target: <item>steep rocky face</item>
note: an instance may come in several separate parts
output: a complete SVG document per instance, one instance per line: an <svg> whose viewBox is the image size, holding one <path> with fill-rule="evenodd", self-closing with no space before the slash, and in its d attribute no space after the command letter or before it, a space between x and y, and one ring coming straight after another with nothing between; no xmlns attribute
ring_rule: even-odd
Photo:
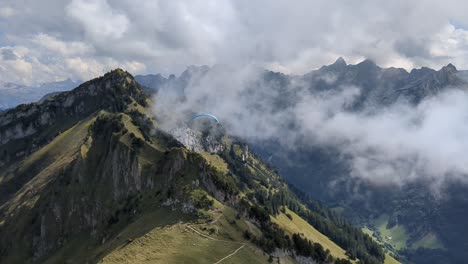
<svg viewBox="0 0 468 264"><path fill-rule="evenodd" d="M131 98L141 104L146 105L145 98L141 90L136 86L138 85L130 75L119 69L109 73L102 77L92 81L84 83L74 90L70 92L66 92L56 95L53 100L49 100L39 103L34 103L20 106L16 108L0 114L0 150L3 155L0 164L0 168L14 158L21 158L22 155L29 153L51 139L51 137L65 129L79 120L99 110L104 109L111 111L122 110L125 104L130 102ZM15 152L15 156L11 155Z"/></svg>
<svg viewBox="0 0 468 264"><path fill-rule="evenodd" d="M214 135L208 134L204 135L199 131L191 129L188 126L184 128L180 128L174 129L171 133L176 139L189 149L193 151L200 152L204 151L212 153L220 153L224 148L223 144L220 139L215 137Z"/></svg>
<svg viewBox="0 0 468 264"><path fill-rule="evenodd" d="M66 92L55 96L53 100L21 106L0 114L0 201L4 202L22 188L26 188L26 184L37 174L46 173L46 169L49 163L61 158L60 155L50 154L38 154L35 160L27 161L28 156L31 160L31 155L38 152L47 145L72 128L81 124L102 110L113 111L123 110L126 106L132 102L139 104L146 104L146 98L138 85L129 74L121 70L115 70L102 77L86 83L71 92ZM78 139L84 140L82 131L79 136L70 139L70 142L64 142L63 149L56 153L60 153L73 143L79 145Z"/></svg>

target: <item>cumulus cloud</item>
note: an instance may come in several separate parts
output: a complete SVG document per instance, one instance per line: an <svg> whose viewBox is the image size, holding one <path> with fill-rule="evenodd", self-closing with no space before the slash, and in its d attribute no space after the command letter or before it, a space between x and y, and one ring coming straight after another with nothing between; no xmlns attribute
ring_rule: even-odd
<svg viewBox="0 0 468 264"><path fill-rule="evenodd" d="M7 76L10 78L7 80L13 80L18 81L21 83L28 83L32 75L32 64L26 61L23 57L30 51L24 47L0 47L0 51L2 56L0 56L0 76Z"/></svg>
<svg viewBox="0 0 468 264"><path fill-rule="evenodd" d="M315 143L338 146L344 154L351 156L352 176L363 178L375 183L392 184L404 184L421 180L430 183L432 187L439 187L445 183L447 179L468 182L468 165L465 153L468 143L468 92L455 89L444 92L436 97L429 98L416 106L400 103L373 114L369 114L365 112L350 112L345 110L342 103L336 103L336 98L327 100L312 98L306 98L296 106L295 112L300 124L300 133L307 135ZM352 100L352 95L346 93L338 94L339 101L344 99Z"/></svg>
<svg viewBox="0 0 468 264"><path fill-rule="evenodd" d="M0 46L20 46L28 48L39 63L33 67L31 81L57 78L57 73L49 69L62 69L65 75L76 76L74 71L60 66L65 60L80 60L101 64L100 69L107 69L109 60L123 66L132 63L144 64L133 74L148 73L177 74L185 69L187 65L228 63L233 64L254 64L290 73L303 73L329 63L341 55L353 63L369 57L382 66L399 66L407 68L426 66L438 68L452 61L460 68L468 68L467 62L462 59L468 49L467 30L468 20L463 11L468 7L459 1L382 1L365 0L358 5L352 5L345 1L254 1L237 0L217 1L185 0L163 1L144 0L137 3L127 0L69 0L20 1L3 0L0 7ZM0 76L5 80L20 73ZM50 54L51 49L57 51L57 55ZM41 56L41 52L49 52L48 56ZM88 68L97 68L91 64Z"/></svg>
<svg viewBox="0 0 468 264"><path fill-rule="evenodd" d="M102 38L107 38L116 39L121 38L128 29L129 23L130 23L128 18L124 13L117 10L110 6L106 0L73 0L66 8L67 14L80 23L87 35L88 34L93 38L98 40Z"/></svg>
<svg viewBox="0 0 468 264"><path fill-rule="evenodd" d="M13 8L6 6L2 6L4 7L0 7L0 17L7 18L12 16L15 15L16 12L15 11Z"/></svg>
<svg viewBox="0 0 468 264"><path fill-rule="evenodd" d="M16 54L10 49L6 48L2 48L4 49L1 49L1 54L3 59L6 60L16 60L17 58Z"/></svg>
<svg viewBox="0 0 468 264"><path fill-rule="evenodd" d="M67 56L86 55L93 54L94 51L92 46L83 42L79 42L71 41L68 42L62 41L52 36L48 35L44 33L41 33L36 35L32 38L32 42L37 45L46 49L50 52L54 53L58 55Z"/></svg>

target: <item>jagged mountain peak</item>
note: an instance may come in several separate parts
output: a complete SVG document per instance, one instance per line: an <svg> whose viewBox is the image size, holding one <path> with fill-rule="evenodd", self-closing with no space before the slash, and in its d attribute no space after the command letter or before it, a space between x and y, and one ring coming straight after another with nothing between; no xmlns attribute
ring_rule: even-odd
<svg viewBox="0 0 468 264"><path fill-rule="evenodd" d="M120 68L115 68L117 69L114 69L104 74L106 75L103 76L115 75L124 76L126 75L131 76L131 74L124 70Z"/></svg>
<svg viewBox="0 0 468 264"><path fill-rule="evenodd" d="M147 99L141 87L130 73L119 68L117 68L107 73L100 77L91 80L84 83L69 93L87 93L91 95L102 92L106 94L113 94L113 98L133 97L134 100L141 104L146 104L143 102Z"/></svg>
<svg viewBox="0 0 468 264"><path fill-rule="evenodd" d="M209 71L210 69L210 67L206 65L200 65L202 66L195 65L191 65L186 68L186 69L181 75L181 77L185 76L189 76L197 74L203 74Z"/></svg>
<svg viewBox="0 0 468 264"><path fill-rule="evenodd" d="M347 64L345 60L344 61L343 57L339 57L333 64L333 65L340 66L347 66Z"/></svg>
<svg viewBox="0 0 468 264"><path fill-rule="evenodd" d="M110 71L106 73L102 76L92 79L83 83L80 87L84 87L89 85L92 84L102 84L100 83L107 81L111 81L113 85L114 84L120 83L121 84L132 84L136 83L134 77L129 73L119 68Z"/></svg>
<svg viewBox="0 0 468 264"><path fill-rule="evenodd" d="M451 63L449 63L449 64L443 67L442 67L440 71L450 72L454 73L458 72L457 68Z"/></svg>
<svg viewBox="0 0 468 264"><path fill-rule="evenodd" d="M114 82L121 82L131 84L135 84L135 80L133 76L128 72L121 69L122 68L116 68L118 69L110 70L112 71L106 73L103 77L106 80L110 80Z"/></svg>
<svg viewBox="0 0 468 264"><path fill-rule="evenodd" d="M345 70L348 65L347 64L345 60L341 57L339 57L333 64L327 65L322 66L318 71L321 72L329 72L327 71L336 72L340 72ZM311 74L315 72L316 71L313 71L308 74Z"/></svg>
<svg viewBox="0 0 468 264"><path fill-rule="evenodd" d="M141 89L133 76L129 72L125 71L120 68L115 69L110 71L104 74L103 76L95 78L87 82L80 86L80 87L84 86L88 86L90 84L94 84L98 85L105 84L102 88L106 89L119 87L123 86L124 87L130 87L136 89L136 90Z"/></svg>
<svg viewBox="0 0 468 264"><path fill-rule="evenodd" d="M356 66L361 67L365 67L380 68L375 62L376 61L374 61L370 59L366 59L361 62L357 64L356 65Z"/></svg>

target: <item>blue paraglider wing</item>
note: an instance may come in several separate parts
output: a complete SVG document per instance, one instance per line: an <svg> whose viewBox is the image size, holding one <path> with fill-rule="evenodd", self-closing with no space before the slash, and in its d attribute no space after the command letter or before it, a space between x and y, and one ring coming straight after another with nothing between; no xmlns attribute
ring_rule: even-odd
<svg viewBox="0 0 468 264"><path fill-rule="evenodd" d="M220 123L220 122L217 117L211 114L206 113L202 113L200 114L195 115L188 121L191 121L199 117L208 117L214 120L218 123Z"/></svg>

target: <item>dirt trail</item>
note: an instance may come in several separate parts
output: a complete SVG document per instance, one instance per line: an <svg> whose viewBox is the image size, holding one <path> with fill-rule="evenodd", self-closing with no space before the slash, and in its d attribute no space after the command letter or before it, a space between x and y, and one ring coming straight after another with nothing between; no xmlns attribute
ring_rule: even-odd
<svg viewBox="0 0 468 264"><path fill-rule="evenodd" d="M221 263L221 262L230 257L234 255L243 248L246 244L241 242L230 241L226 240L222 240L214 238L200 232L194 228L190 225L187 225L187 229L188 228L199 235L205 238L215 241L219 241L219 242L236 244L240 245L242 245L238 248L232 253L226 256L214 263L215 264ZM218 221L221 216L211 222L210 224L213 224ZM204 224L199 224L202 225Z"/></svg>
<svg viewBox="0 0 468 264"><path fill-rule="evenodd" d="M217 264L230 257L234 255L245 246L245 244L243 245L237 249L232 253L219 260L219 261L215 263L213 264Z"/></svg>

